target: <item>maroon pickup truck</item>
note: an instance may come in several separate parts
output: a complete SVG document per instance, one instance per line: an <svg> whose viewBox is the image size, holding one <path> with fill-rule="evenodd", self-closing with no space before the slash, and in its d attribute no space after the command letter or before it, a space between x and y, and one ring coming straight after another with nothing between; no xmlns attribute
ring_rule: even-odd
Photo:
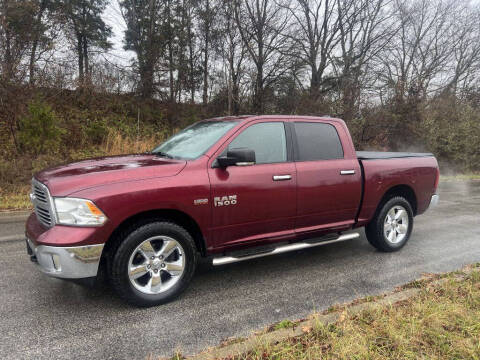
<svg viewBox="0 0 480 360"><path fill-rule="evenodd" d="M431 153L356 152L346 125L340 119L297 116L241 116L210 119L198 122L175 135L148 154L99 158L57 167L39 172L33 177L31 198L35 210L26 223L27 251L42 272L55 277L72 279L91 278L104 270L113 286L124 299L139 306L151 306L171 300L184 290L192 278L199 257L210 257L215 266L360 237L352 229L366 226L367 240L380 251L396 251L403 247L411 235L414 216L421 214L438 201L436 193L439 177L438 163Z"/></svg>

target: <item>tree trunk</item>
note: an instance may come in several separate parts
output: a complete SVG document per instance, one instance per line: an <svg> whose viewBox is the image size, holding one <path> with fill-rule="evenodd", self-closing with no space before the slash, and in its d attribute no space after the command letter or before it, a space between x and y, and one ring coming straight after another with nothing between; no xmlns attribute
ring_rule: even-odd
<svg viewBox="0 0 480 360"><path fill-rule="evenodd" d="M204 68L203 81L203 103L205 106L208 102L208 50L205 50L204 59L204 65L203 63ZM206 42L206 46L208 46L208 42Z"/></svg>
<svg viewBox="0 0 480 360"><path fill-rule="evenodd" d="M153 94L153 66L148 65L144 65L140 67L141 84L142 88L142 97L146 99L150 98Z"/></svg>
<svg viewBox="0 0 480 360"><path fill-rule="evenodd" d="M254 101L254 111L257 113L261 114L263 113L264 105L264 99L263 78L263 65L258 65L257 68L256 85Z"/></svg>
<svg viewBox="0 0 480 360"><path fill-rule="evenodd" d="M87 40L85 35L83 38L83 53L84 65L84 69L85 79L87 83L90 83L90 71L89 64L88 49L88 45Z"/></svg>
<svg viewBox="0 0 480 360"><path fill-rule="evenodd" d="M35 71L36 53L40 36L40 30L42 18L44 13L46 9L48 0L42 0L40 6L36 19L34 26L34 38L32 44L32 48L30 56L29 65L29 82L32 86L35 82Z"/></svg>
<svg viewBox="0 0 480 360"><path fill-rule="evenodd" d="M35 81L35 77L34 79L35 73L35 65L36 51L38 44L38 40L39 39L35 38L32 45L32 48L30 56L29 67L29 81L30 85L34 85Z"/></svg>
<svg viewBox="0 0 480 360"><path fill-rule="evenodd" d="M83 85L84 79L84 68L83 49L83 38L81 34L77 34L77 49L78 61L79 77L79 81L81 85Z"/></svg>
<svg viewBox="0 0 480 360"><path fill-rule="evenodd" d="M238 115L240 111L240 100L239 98L240 94L237 76L235 76L232 80L232 111L234 115Z"/></svg>
<svg viewBox="0 0 480 360"><path fill-rule="evenodd" d="M12 66L11 45L10 33L7 29L6 34L5 56L4 71L4 79L5 79L7 83L11 80L13 74L12 73L13 71Z"/></svg>
<svg viewBox="0 0 480 360"><path fill-rule="evenodd" d="M175 102L174 83L173 63L173 51L171 39L168 46L169 58L169 82L170 92L169 97L171 103Z"/></svg>
<svg viewBox="0 0 480 360"><path fill-rule="evenodd" d="M210 15L211 17L210 11L209 0L206 0L206 5L205 34L204 54L203 69L203 104L206 105L208 101L208 60L210 41Z"/></svg>
<svg viewBox="0 0 480 360"><path fill-rule="evenodd" d="M190 97L191 97L190 101L193 105L194 104L195 100L195 76L194 71L195 73L194 64L194 53L192 45L190 43L190 53L189 57L190 69L189 73L190 72L189 76L190 80Z"/></svg>
<svg viewBox="0 0 480 360"><path fill-rule="evenodd" d="M313 99L316 99L318 96L320 88L320 81L319 76L317 70L315 66L311 66L311 79L310 94Z"/></svg>

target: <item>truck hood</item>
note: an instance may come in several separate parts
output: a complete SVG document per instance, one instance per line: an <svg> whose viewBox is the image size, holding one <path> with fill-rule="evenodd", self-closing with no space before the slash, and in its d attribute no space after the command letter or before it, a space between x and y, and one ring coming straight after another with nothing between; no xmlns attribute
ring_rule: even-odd
<svg viewBox="0 0 480 360"><path fill-rule="evenodd" d="M34 175L37 180L48 186L52 196L66 196L81 190L102 185L150 178L174 176L178 174L186 165L186 161L169 159L149 154L141 155L129 155L95 158L46 169Z"/></svg>

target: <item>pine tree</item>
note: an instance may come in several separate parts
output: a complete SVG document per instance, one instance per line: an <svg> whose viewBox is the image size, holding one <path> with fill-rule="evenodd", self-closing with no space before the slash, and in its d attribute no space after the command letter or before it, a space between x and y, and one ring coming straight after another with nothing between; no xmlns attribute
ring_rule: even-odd
<svg viewBox="0 0 480 360"><path fill-rule="evenodd" d="M91 71L89 59L90 54L94 49L106 51L113 46L108 40L112 33L111 29L103 20L101 16L108 3L108 0L65 0L61 9L64 20L68 28L75 38L76 44L76 51L78 58L78 63L79 79L81 86L90 80Z"/></svg>

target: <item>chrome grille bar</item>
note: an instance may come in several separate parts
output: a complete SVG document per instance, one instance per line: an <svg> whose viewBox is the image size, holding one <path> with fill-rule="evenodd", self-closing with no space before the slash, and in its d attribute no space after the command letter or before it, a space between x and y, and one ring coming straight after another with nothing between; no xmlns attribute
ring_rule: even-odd
<svg viewBox="0 0 480 360"><path fill-rule="evenodd" d="M34 207L35 213L38 220L41 224L47 227L52 227L55 223L55 214L53 208L53 200L51 196L47 187L43 184L34 178L32 180L32 191L30 196L32 203Z"/></svg>

